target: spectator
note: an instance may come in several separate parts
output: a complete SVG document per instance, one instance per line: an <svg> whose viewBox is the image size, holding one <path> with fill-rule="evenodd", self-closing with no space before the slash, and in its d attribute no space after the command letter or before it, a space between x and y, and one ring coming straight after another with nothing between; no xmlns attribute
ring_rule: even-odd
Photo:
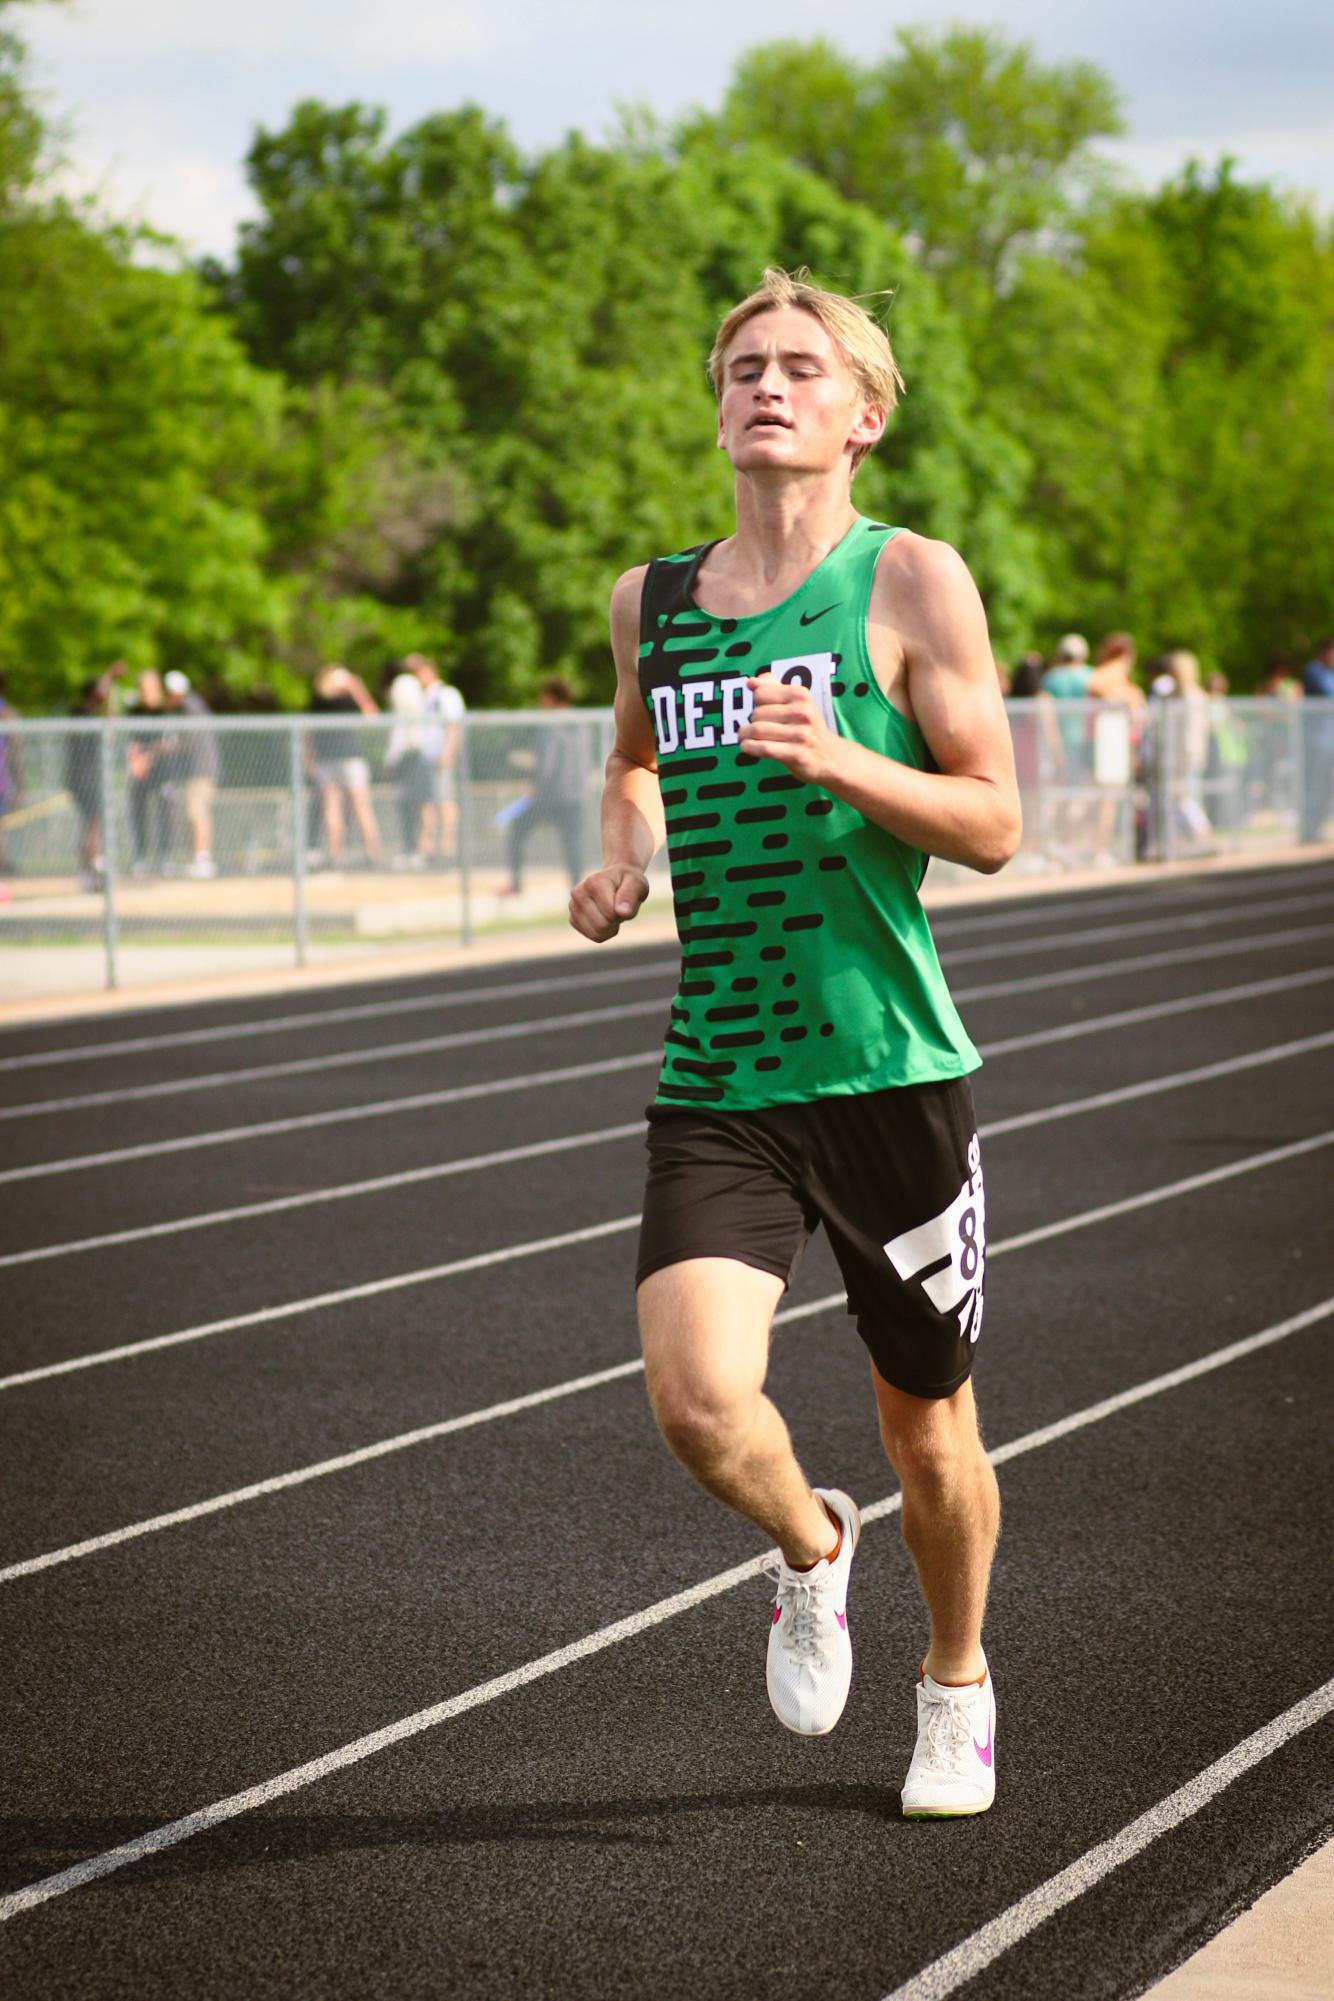
<svg viewBox="0 0 1334 2001"><path fill-rule="evenodd" d="M1087 701L1091 672L1088 641L1082 635L1071 631L1058 640L1053 659L1043 675L1041 693L1062 706L1056 710L1058 765L1057 775L1063 796L1054 801L1051 854L1060 865L1071 866L1077 859L1087 816L1085 800L1079 795L1090 782L1090 738L1083 710L1074 705Z"/></svg>
<svg viewBox="0 0 1334 2001"><path fill-rule="evenodd" d="M0 673L0 874L4 874L6 865L5 848L6 823L9 815L16 805L22 789L22 767L18 741L2 726L7 719L18 720L18 712L8 699L5 678Z"/></svg>
<svg viewBox="0 0 1334 2001"><path fill-rule="evenodd" d="M508 853L512 880L499 893L516 894L521 892L524 849L529 836L539 825L555 826L572 890L582 876L582 838L583 804L589 772L585 731L583 724L549 724L539 731L532 788L507 815ZM568 712L573 704L573 691L562 677L551 677L540 686L538 704L547 713Z"/></svg>
<svg viewBox="0 0 1334 2001"><path fill-rule="evenodd" d="M174 733L166 747L170 779L182 784L192 855L186 873L196 879L210 879L218 874L212 853L212 819L213 799L219 768L217 743L213 732L197 726ZM188 677L180 670L170 670L163 679L164 704L168 711L188 721L207 717L212 713L204 699L192 691Z"/></svg>
<svg viewBox="0 0 1334 2001"><path fill-rule="evenodd" d="M1270 656L1256 690L1257 696L1274 699L1301 700L1303 689L1296 656L1287 651L1278 651Z"/></svg>
<svg viewBox="0 0 1334 2001"><path fill-rule="evenodd" d="M1137 654L1133 638L1126 632L1112 632L1100 644L1088 685L1089 700L1114 706L1119 713L1114 724L1111 716L1095 716L1092 734L1094 780L1106 793L1097 807L1094 862L1099 867L1116 865L1118 858L1112 843L1122 801L1137 771L1144 732L1146 697L1133 676Z"/></svg>
<svg viewBox="0 0 1334 2001"><path fill-rule="evenodd" d="M1334 636L1324 641L1302 673L1304 701L1318 705L1303 716L1303 777L1301 839L1309 843L1321 840L1334 788Z"/></svg>
<svg viewBox="0 0 1334 2001"><path fill-rule="evenodd" d="M101 891L105 878L103 839L104 820L100 731L69 731L64 740L64 783L78 815L80 886L86 890ZM104 718L108 711L111 684L108 674L86 680L71 711L75 718Z"/></svg>
<svg viewBox="0 0 1334 2001"><path fill-rule="evenodd" d="M1008 715L1014 749L1016 773L1023 809L1023 832L1015 866L1021 870L1040 866L1044 832L1044 786L1061 763L1061 743L1053 701L1034 699L1042 695L1044 665L1042 655L1031 651L1020 658L1012 677Z"/></svg>
<svg viewBox="0 0 1334 2001"><path fill-rule="evenodd" d="M1213 822L1223 834L1233 832L1244 820L1246 776L1250 760L1250 746L1245 726L1238 723L1229 707L1229 681L1226 673L1213 669L1205 676L1205 690L1209 716L1209 747L1205 773L1206 787L1213 803L1210 809Z"/></svg>
<svg viewBox="0 0 1334 2001"><path fill-rule="evenodd" d="M1201 673L1197 657L1185 649L1176 649L1163 656L1153 687L1175 705L1166 715L1171 805L1176 852L1205 853L1212 849L1214 831L1200 796L1209 760L1211 733L1210 706L1201 686Z"/></svg>
<svg viewBox="0 0 1334 2001"><path fill-rule="evenodd" d="M386 770L397 786L400 821L400 853L394 862L397 867L424 867L425 812L434 802L434 775L422 749L425 692L407 659L394 663L387 691L388 708L394 719L386 755Z"/></svg>
<svg viewBox="0 0 1334 2001"><path fill-rule="evenodd" d="M342 863L344 848L344 795L357 823L368 862L378 866L381 857L380 838L371 798L369 765L353 733L342 729L316 729L311 733L310 744L316 781L320 791L330 863L337 869ZM378 715L378 706L359 677L338 663L324 666L315 679L310 704L312 715Z"/></svg>
<svg viewBox="0 0 1334 2001"><path fill-rule="evenodd" d="M132 852L131 870L136 876L164 866L170 847L170 805L167 786L170 763L161 719L164 713L164 690L161 676L150 668L138 676L136 708L150 726L133 731L128 744L128 799Z"/></svg>
<svg viewBox="0 0 1334 2001"><path fill-rule="evenodd" d="M1035 651L1028 651L1021 656L1014 669L1009 682L1008 693L1011 697L1019 699L1031 698L1039 692L1044 672L1043 654Z"/></svg>
<svg viewBox="0 0 1334 2001"><path fill-rule="evenodd" d="M412 654L408 661L422 688L425 718L422 749L432 776L433 798L423 814L423 853L446 863L458 859L458 767L465 705L460 691L442 679L436 663L422 654Z"/></svg>

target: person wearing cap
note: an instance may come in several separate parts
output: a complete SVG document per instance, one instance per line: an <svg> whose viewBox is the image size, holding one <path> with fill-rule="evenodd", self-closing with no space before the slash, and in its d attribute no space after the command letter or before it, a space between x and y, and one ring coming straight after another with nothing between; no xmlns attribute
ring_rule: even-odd
<svg viewBox="0 0 1334 2001"><path fill-rule="evenodd" d="M218 872L212 856L212 804L219 766L216 739L211 731L195 728L179 732L170 742L169 765L173 777L181 779L193 855L186 872L195 879L213 878ZM206 702L192 690L188 677L177 668L167 672L163 680L165 708L185 718L202 718L212 714Z"/></svg>
<svg viewBox="0 0 1334 2001"><path fill-rule="evenodd" d="M1057 778L1066 795L1056 799L1052 826L1053 840L1051 850L1053 859L1066 868L1073 866L1087 815L1087 803L1077 795L1091 780L1089 741L1083 711L1074 707L1075 702L1086 702L1094 670L1089 664L1089 644L1082 632L1067 632L1057 641L1050 665L1043 675L1040 693L1068 706L1057 710L1057 749L1061 763Z"/></svg>

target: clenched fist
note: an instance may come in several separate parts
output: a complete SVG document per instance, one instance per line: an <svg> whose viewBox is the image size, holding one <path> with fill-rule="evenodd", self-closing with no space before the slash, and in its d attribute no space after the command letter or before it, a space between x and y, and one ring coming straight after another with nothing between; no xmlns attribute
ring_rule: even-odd
<svg viewBox="0 0 1334 2001"><path fill-rule="evenodd" d="M649 882L643 870L628 864L614 864L590 873L573 889L569 906L569 919L574 929L593 942L605 942L617 934L622 924L635 916L649 893Z"/></svg>

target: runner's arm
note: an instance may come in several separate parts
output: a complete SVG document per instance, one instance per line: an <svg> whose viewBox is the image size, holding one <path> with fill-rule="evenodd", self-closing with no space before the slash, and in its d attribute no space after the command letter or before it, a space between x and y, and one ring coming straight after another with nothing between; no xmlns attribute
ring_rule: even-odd
<svg viewBox="0 0 1334 2001"><path fill-rule="evenodd" d="M847 801L872 822L925 853L993 874L1014 854L1022 830L1011 740L980 597L961 557L948 545L915 537L892 567L892 586L883 565L872 594L872 618L880 608L899 636L910 704L938 769L925 773L835 734L825 726L807 690L763 676L756 680L753 720L741 732L745 749L774 758L800 777Z"/></svg>
<svg viewBox="0 0 1334 2001"><path fill-rule="evenodd" d="M656 745L638 681L639 623L645 566L624 573L615 586L611 602L611 635L617 675L615 702L615 743L607 762L601 809L603 865L582 880L570 898L570 923L593 942L605 942L636 914L648 894L647 867L666 833L656 766Z"/></svg>

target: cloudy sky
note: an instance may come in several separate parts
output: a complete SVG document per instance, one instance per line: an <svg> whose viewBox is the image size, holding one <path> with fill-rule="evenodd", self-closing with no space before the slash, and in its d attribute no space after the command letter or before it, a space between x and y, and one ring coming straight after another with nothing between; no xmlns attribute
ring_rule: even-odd
<svg viewBox="0 0 1334 2001"><path fill-rule="evenodd" d="M885 52L896 24L984 23L1028 41L1045 60L1088 58L1107 71L1122 94L1129 135L1109 150L1142 180L1157 181L1191 155L1235 154L1247 173L1314 194L1327 211L1334 208L1334 8L1323 0L1100 0L910 0L902 6L878 0L767 0L763 8L734 7L725 22L714 0L376 0L231 0L205 8L180 0L69 0L69 5L24 7L15 20L29 44L49 111L66 122L70 182L99 190L107 208L136 215L181 236L194 250L228 254L237 223L251 211L241 166L255 124L277 126L301 96L383 103L396 127L467 100L503 117L522 147L540 148L574 126L600 136L618 104L640 102L669 117L691 105L718 103L737 53L761 41L820 34L865 60Z"/></svg>

